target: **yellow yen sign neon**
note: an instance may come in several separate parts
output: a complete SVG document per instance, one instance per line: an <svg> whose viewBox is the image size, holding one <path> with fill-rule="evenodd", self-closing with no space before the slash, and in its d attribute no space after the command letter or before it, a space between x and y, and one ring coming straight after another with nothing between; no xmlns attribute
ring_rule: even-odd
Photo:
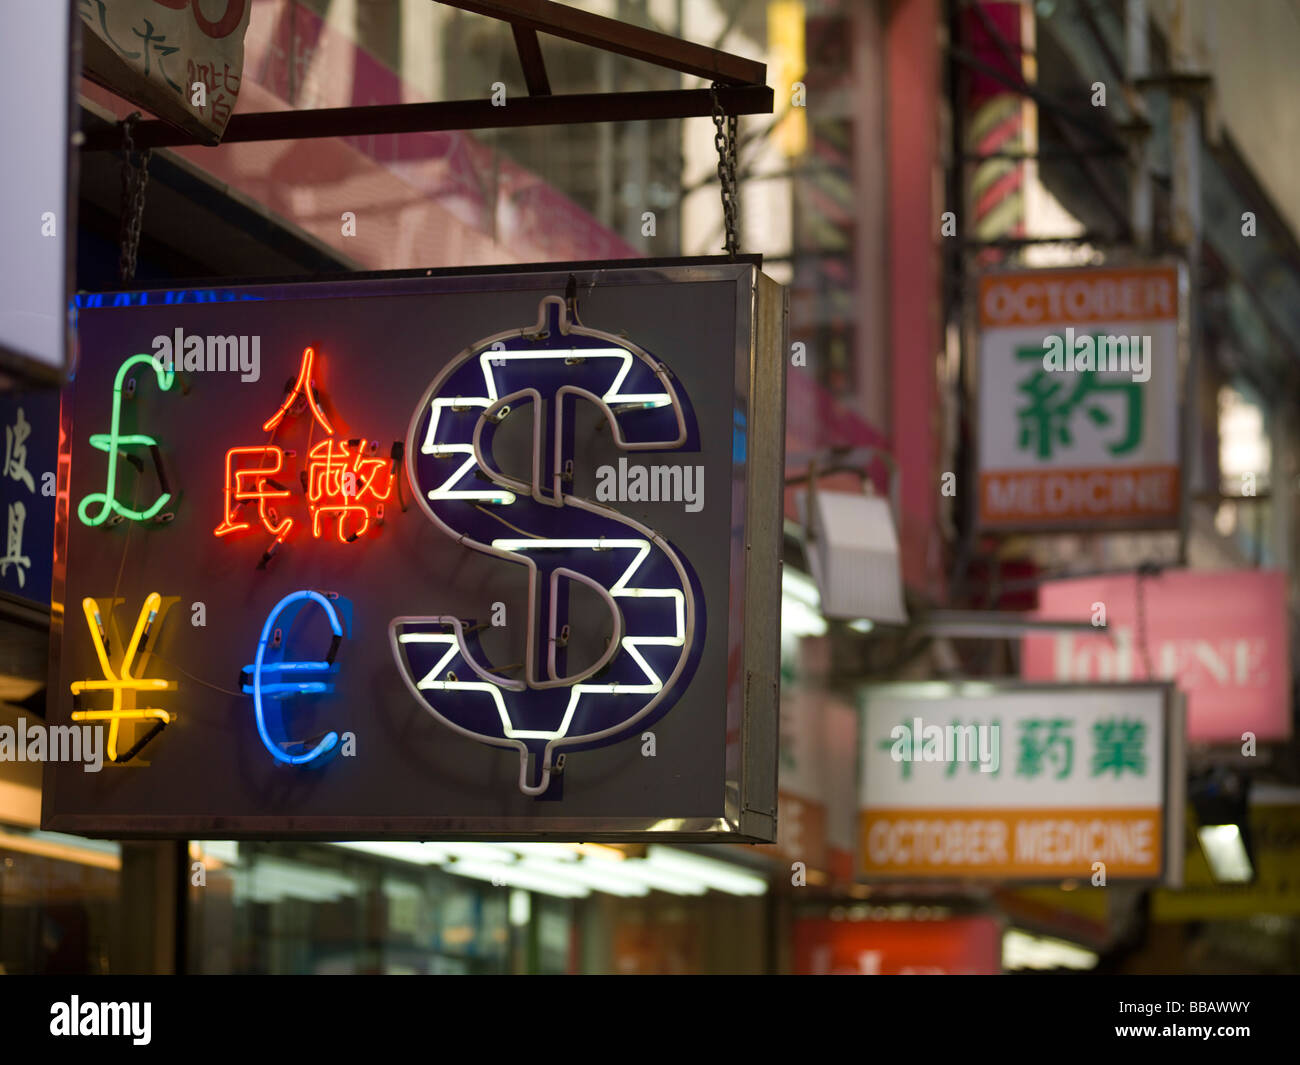
<svg viewBox="0 0 1300 1065"><path fill-rule="evenodd" d="M111 691L113 695L112 708L108 710L74 710L71 716L73 721L110 721L106 752L110 761L116 763L129 761L172 720L172 715L163 709L135 706L136 693L175 690L176 684L160 679L151 679L132 675L132 669L143 644L147 643L162 602L159 593L151 593L146 598L139 612L130 641L122 658L119 674L114 672L109 660L109 641L96 600L88 597L82 600L83 610L104 679L71 682L70 689L75 698L90 691ZM118 757L118 738L122 721L153 720L155 724L143 738L133 744L122 757ZM81 705L78 697L74 705Z"/></svg>

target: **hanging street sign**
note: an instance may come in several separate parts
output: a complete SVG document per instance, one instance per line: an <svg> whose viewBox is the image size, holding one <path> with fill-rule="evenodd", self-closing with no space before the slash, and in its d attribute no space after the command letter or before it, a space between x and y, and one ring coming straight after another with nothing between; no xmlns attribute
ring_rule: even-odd
<svg viewBox="0 0 1300 1065"><path fill-rule="evenodd" d="M78 11L82 24L87 75L113 91L209 143L218 143L236 106L244 72L244 43L253 4L248 0L79 0Z"/></svg>
<svg viewBox="0 0 1300 1065"><path fill-rule="evenodd" d="M1180 478L1181 315L1186 306L1180 267L1147 263L1139 266L996 272L980 278L978 292L978 523L985 529L1057 530L1173 527L1178 524L1183 488Z"/></svg>
<svg viewBox="0 0 1300 1065"><path fill-rule="evenodd" d="M749 262L704 261L568 271L528 270L82 297L76 374L64 394L56 550L50 724L103 730L104 769L48 763L43 819L47 829L122 836L635 839L651 836L755 842L775 839L785 306L783 291Z"/></svg>
<svg viewBox="0 0 1300 1065"><path fill-rule="evenodd" d="M1078 877L1100 887L1113 879L1176 882L1181 873L1183 710L1171 685L1146 684L1074 686L972 681L880 685L863 689L860 791L860 872L867 877L1057 880Z"/></svg>

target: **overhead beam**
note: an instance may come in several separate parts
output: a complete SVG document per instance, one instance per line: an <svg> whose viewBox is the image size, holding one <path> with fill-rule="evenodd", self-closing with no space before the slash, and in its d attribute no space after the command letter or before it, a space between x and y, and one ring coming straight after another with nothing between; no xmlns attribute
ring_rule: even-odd
<svg viewBox="0 0 1300 1065"><path fill-rule="evenodd" d="M706 117L712 115L713 99L709 89L516 97L503 106L494 106L490 100L418 103L232 115L221 143L306 139L442 131ZM774 113L773 91L763 84L719 89L718 102L725 114L744 115ZM137 149L206 144L190 134L158 119L137 123L132 138ZM118 150L123 146L119 124L85 132L82 151Z"/></svg>
<svg viewBox="0 0 1300 1065"><path fill-rule="evenodd" d="M546 0L438 0L448 6L508 22L514 26L548 34L710 80L735 85L763 85L766 78L766 65L668 35Z"/></svg>
<svg viewBox="0 0 1300 1065"><path fill-rule="evenodd" d="M538 37L535 31L519 25L512 25L513 35L529 93L533 96L551 96L551 90Z"/></svg>

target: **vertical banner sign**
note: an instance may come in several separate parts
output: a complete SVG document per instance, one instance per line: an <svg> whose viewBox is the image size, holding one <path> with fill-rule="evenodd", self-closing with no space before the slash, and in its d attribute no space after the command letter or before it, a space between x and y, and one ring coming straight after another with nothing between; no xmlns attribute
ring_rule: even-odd
<svg viewBox="0 0 1300 1065"><path fill-rule="evenodd" d="M0 518L3 522L3 551L0 557L0 592L46 606L50 604L55 501L55 471L58 447L59 399L57 389L37 392L12 392L0 394L0 426L3 463L0 467Z"/></svg>
<svg viewBox="0 0 1300 1065"><path fill-rule="evenodd" d="M43 817L50 828L119 835L329 835L335 838L674 838L766 842L775 836L784 322L782 291L747 262L555 273L539 271L135 294L82 301L77 376L66 390L55 595L58 654L51 683L51 720L105 729L106 773L49 765Z"/></svg>
<svg viewBox="0 0 1300 1065"><path fill-rule="evenodd" d="M80 17L84 28L85 63L88 76L168 121L209 142L219 142L236 104L243 75L244 43L253 0L78 0Z"/></svg>
<svg viewBox="0 0 1300 1065"><path fill-rule="evenodd" d="M786 683L782 691L779 793L781 811L780 830L774 855L771 847L763 851L783 864L788 871L790 863L799 860L814 877L826 873L834 883L851 883L855 876L856 827L854 822L858 715L853 704L825 692Z"/></svg>
<svg viewBox="0 0 1300 1065"><path fill-rule="evenodd" d="M1180 846L1180 835L1166 832L1166 810L1182 808L1166 800L1175 777L1170 758L1181 754L1182 730L1168 685L1001 687L983 683L882 685L864 690L860 796L861 872L871 877L1029 879L1086 878L1099 885L1111 879L1159 880L1167 871L1166 839Z"/></svg>
<svg viewBox="0 0 1300 1065"><path fill-rule="evenodd" d="M1180 272L1176 266L1148 266L1002 272L985 275L979 281L978 520L988 529L1073 529L1176 526L1180 509Z"/></svg>

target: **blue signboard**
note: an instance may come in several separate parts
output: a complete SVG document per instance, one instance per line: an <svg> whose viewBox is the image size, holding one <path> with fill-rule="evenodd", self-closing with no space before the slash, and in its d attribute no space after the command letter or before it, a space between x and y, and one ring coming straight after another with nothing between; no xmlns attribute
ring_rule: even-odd
<svg viewBox="0 0 1300 1065"><path fill-rule="evenodd" d="M3 464L0 468L0 516L3 520L3 551L0 557L0 591L49 607L51 597L52 557L54 536L55 486L58 440L59 396L56 390L0 393L0 424L3 428Z"/></svg>

